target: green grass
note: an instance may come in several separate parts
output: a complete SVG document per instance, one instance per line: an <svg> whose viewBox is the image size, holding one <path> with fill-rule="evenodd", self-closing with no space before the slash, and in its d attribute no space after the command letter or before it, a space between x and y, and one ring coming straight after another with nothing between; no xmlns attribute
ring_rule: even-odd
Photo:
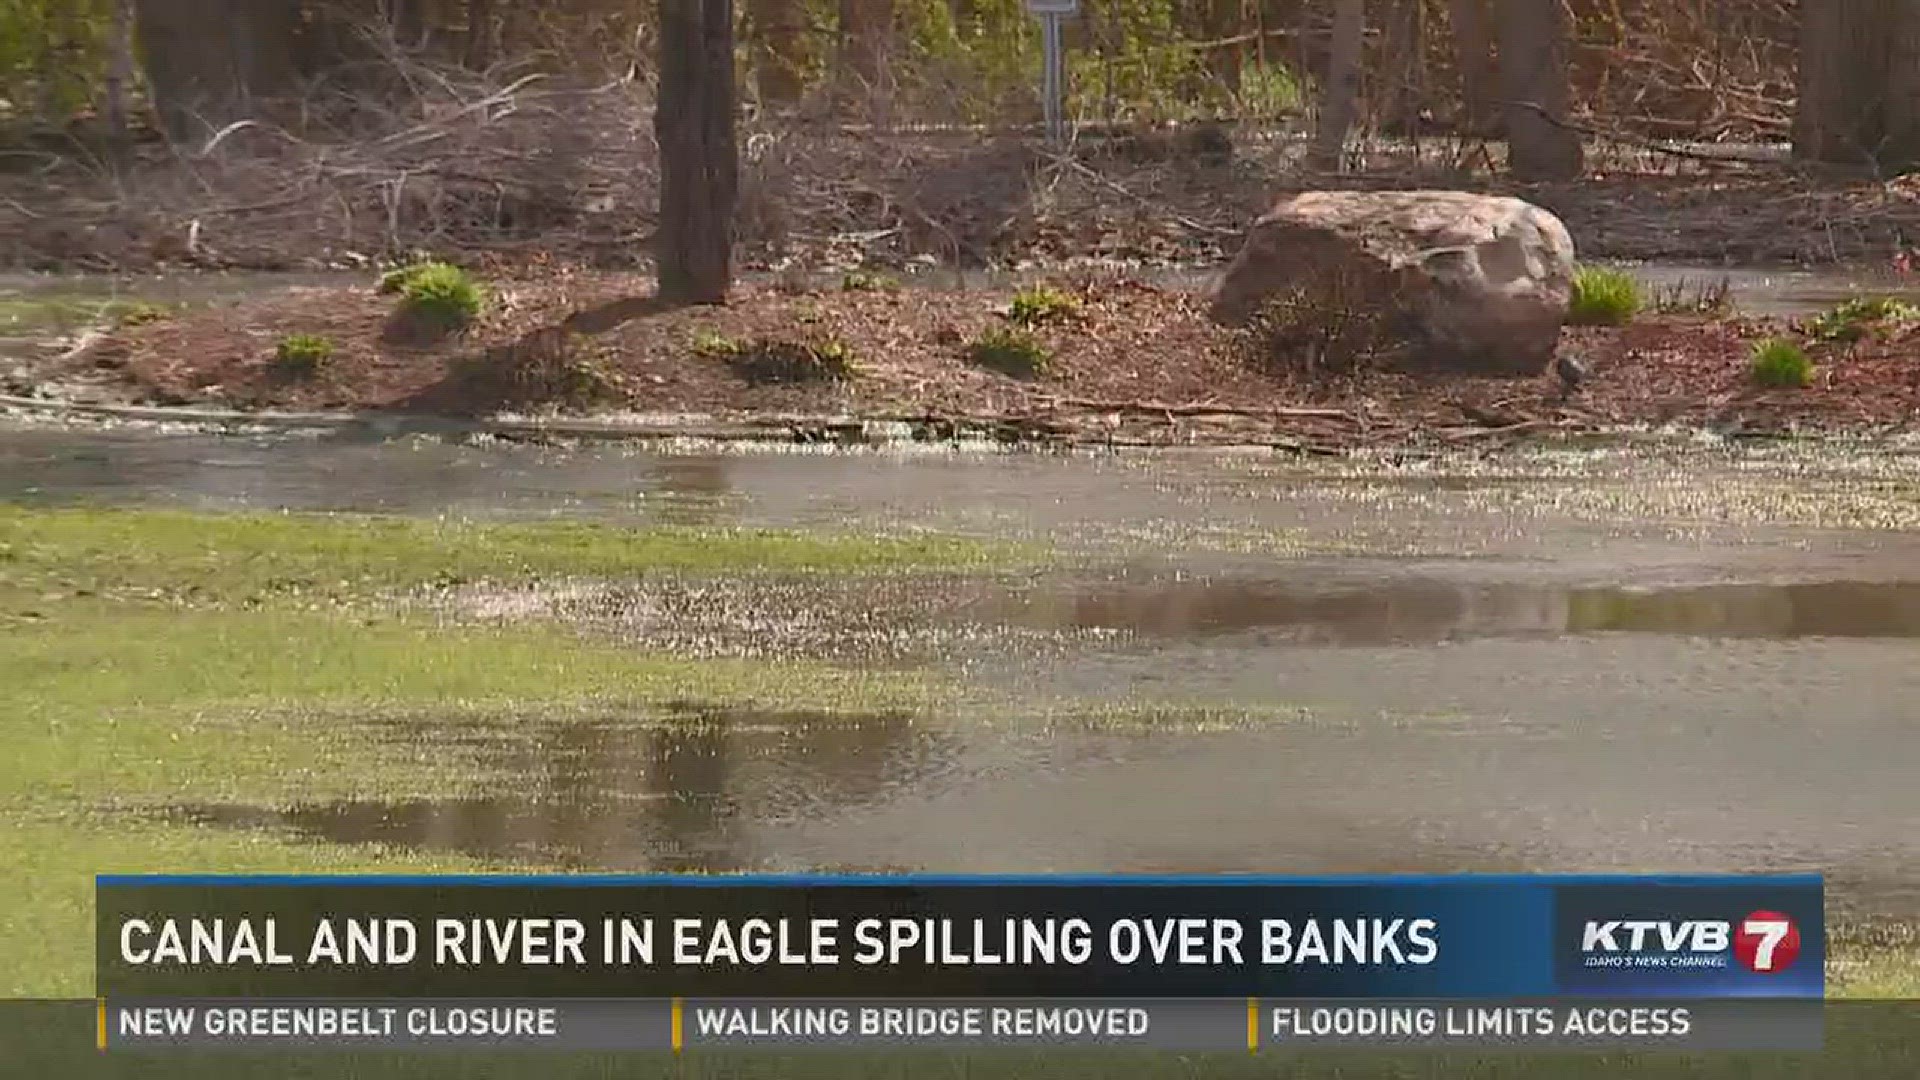
<svg viewBox="0 0 1920 1080"><path fill-rule="evenodd" d="M1850 299L1808 319L1805 324L1806 333L1815 341L1851 344L1872 335L1879 330L1896 329L1920 319L1920 309L1905 301L1890 297L1860 297Z"/></svg>
<svg viewBox="0 0 1920 1080"><path fill-rule="evenodd" d="M1082 307L1080 299L1072 294L1046 286L1038 286L1015 293L1007 312L1007 318L1020 326L1032 327L1077 315Z"/></svg>
<svg viewBox="0 0 1920 1080"><path fill-rule="evenodd" d="M922 569L986 569L1033 563L1038 549L936 534L831 534L794 530L656 526L638 529L578 522L490 523L352 515L256 513L211 515L168 510L70 509L40 510L0 506L0 601L15 606L32 600L8 593L55 592L152 596L193 602L342 599L410 586L479 580L518 581L555 577L629 578L651 573L837 573Z"/></svg>
<svg viewBox="0 0 1920 1080"><path fill-rule="evenodd" d="M1053 359L1050 349L1030 332L1014 327L992 327L967 346L966 355L975 365L1016 378L1034 378L1046 373Z"/></svg>
<svg viewBox="0 0 1920 1080"><path fill-rule="evenodd" d="M381 290L397 292L400 297L399 311L407 317L442 330L457 330L470 324L481 313L485 298L481 288L465 270L447 263L427 262L392 272L382 279Z"/></svg>
<svg viewBox="0 0 1920 1080"><path fill-rule="evenodd" d="M1755 343L1750 360L1750 376L1757 386L1772 389L1809 387L1813 381L1814 365L1803 348L1794 342L1779 337Z"/></svg>
<svg viewBox="0 0 1920 1080"><path fill-rule="evenodd" d="M334 344L330 339L320 335L302 334L293 334L282 339L276 347L275 366L278 371L292 378L309 378L319 373L334 353Z"/></svg>
<svg viewBox="0 0 1920 1080"><path fill-rule="evenodd" d="M1576 271L1567 320L1574 325L1605 326L1621 326L1632 322L1645 305L1640 283L1629 274L1612 268L1585 266Z"/></svg>

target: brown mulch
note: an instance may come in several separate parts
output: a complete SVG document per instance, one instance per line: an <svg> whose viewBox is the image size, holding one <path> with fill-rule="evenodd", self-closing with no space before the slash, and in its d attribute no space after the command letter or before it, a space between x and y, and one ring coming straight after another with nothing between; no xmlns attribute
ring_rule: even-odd
<svg viewBox="0 0 1920 1080"><path fill-rule="evenodd" d="M1747 363L1753 341L1793 329L1777 322L1653 316L1624 329L1570 329L1563 347L1589 362L1592 378L1571 395L1550 378L1502 379L1384 371L1314 378L1261 355L1251 334L1214 327L1192 295L1117 278L1072 282L1083 308L1035 329L1055 356L1044 376L1022 380L982 369L967 360L965 344L1004 321L1009 294L915 288L877 292L742 289L728 306L664 309L646 299L652 281L635 276L558 273L490 284L494 302L477 326L434 344L393 340L390 300L371 289L296 289L240 305L191 312L113 331L36 374L44 384L91 384L93 396L131 402L287 410L388 410L469 416L501 411L636 412L738 418L778 416L908 418L998 427L1026 435L1117 442L1265 442L1324 448L1431 438L1469 440L1666 423L1738 432L1882 430L1920 420L1920 334L1895 334L1850 347L1814 347L1818 377L1810 389L1765 391L1750 385ZM752 385L696 342L718 336L740 344L760 340L843 343L854 358L855 375L843 382ZM535 347L593 374L598 392L592 400L557 399L534 384L488 377L503 366L522 365ZM287 378L272 362L277 341L294 333L325 335L337 350L315 378Z"/></svg>

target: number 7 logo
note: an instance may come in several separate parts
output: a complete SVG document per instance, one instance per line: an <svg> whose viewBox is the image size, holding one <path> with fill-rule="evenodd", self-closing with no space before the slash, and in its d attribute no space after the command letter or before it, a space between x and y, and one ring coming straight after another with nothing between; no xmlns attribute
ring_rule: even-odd
<svg viewBox="0 0 1920 1080"><path fill-rule="evenodd" d="M1762 974L1773 974L1791 967L1797 958L1801 945L1799 930L1791 918L1783 914L1770 911L1755 911L1740 921L1734 935L1733 947L1736 958L1748 970Z"/></svg>

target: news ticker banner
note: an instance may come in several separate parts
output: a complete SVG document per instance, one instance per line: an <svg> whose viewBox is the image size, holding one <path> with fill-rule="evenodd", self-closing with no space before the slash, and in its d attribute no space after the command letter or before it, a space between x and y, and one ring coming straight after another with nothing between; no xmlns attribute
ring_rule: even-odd
<svg viewBox="0 0 1920 1080"><path fill-rule="evenodd" d="M1824 979L1824 895L1819 877L958 878L954 877L345 877L103 876L97 879L97 982L103 1047L310 1046L375 1047L526 1046L584 1050L764 1046L1131 1046L1162 1049L1266 1049L1314 1045L1792 1049L1819 1047Z"/></svg>

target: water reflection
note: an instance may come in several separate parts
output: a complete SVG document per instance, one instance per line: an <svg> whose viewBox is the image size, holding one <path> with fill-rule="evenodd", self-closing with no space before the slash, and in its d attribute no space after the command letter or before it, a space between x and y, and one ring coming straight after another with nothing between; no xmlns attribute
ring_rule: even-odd
<svg viewBox="0 0 1920 1080"><path fill-rule="evenodd" d="M1296 641L1340 645L1375 645L1495 637L1631 632L1711 636L1800 637L1920 637L1920 583L1839 581L1790 584L1728 584L1659 588L1589 587L1520 583L1466 584L1434 579L1381 580L1346 586L1317 587L1299 582L1224 578L1152 583L1112 583L1033 594L1008 605L1011 618L1054 629L1120 631L1155 637L1200 637L1260 630L1277 631Z"/></svg>
<svg viewBox="0 0 1920 1080"><path fill-rule="evenodd" d="M330 842L382 844L460 854L495 863L534 863L642 871L739 870L762 861L740 823L747 818L820 817L881 797L941 770L951 749L906 714L775 712L684 704L649 723L605 719L558 723L537 718L501 718L477 729L467 721L413 720L391 724L381 735L401 745L478 746L489 773L504 778L509 790L455 798L313 803L282 809L210 804L175 807L170 811L198 824L281 829ZM522 725L540 734L531 740L511 734Z"/></svg>

